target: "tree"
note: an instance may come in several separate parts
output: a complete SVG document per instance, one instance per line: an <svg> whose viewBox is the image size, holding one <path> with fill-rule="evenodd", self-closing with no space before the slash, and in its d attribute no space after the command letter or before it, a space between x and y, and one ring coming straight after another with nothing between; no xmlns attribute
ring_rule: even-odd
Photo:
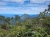
<svg viewBox="0 0 50 37"><path fill-rule="evenodd" d="M18 21L20 20L20 16L16 15L15 16L15 20Z"/></svg>
<svg viewBox="0 0 50 37"><path fill-rule="evenodd" d="M6 21L4 22L10 24L10 19L12 18L8 17L7 18L6 17L4 21Z"/></svg>
<svg viewBox="0 0 50 37"><path fill-rule="evenodd" d="M1 15L0 16L0 23L2 23L3 25L5 17Z"/></svg>
<svg viewBox="0 0 50 37"><path fill-rule="evenodd" d="M50 11L50 3L48 6L48 11Z"/></svg>
<svg viewBox="0 0 50 37"><path fill-rule="evenodd" d="M16 15L15 16L15 25L19 25L20 23L20 16Z"/></svg>

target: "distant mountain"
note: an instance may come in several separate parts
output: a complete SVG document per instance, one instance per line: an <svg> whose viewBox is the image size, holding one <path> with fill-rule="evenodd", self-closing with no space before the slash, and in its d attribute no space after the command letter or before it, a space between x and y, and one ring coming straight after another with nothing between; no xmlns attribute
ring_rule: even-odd
<svg viewBox="0 0 50 37"><path fill-rule="evenodd" d="M25 14L24 14L20 17L22 21L23 20L30 18L33 18L38 17L38 14L34 15L30 14L31 15Z"/></svg>
<svg viewBox="0 0 50 37"><path fill-rule="evenodd" d="M19 15L21 20L19 21L23 21L27 19L38 17L38 14L34 15L35 14L17 14ZM10 17L10 18L13 17L12 24L16 23L15 22L14 15L16 14L1 14L1 16ZM3 22L3 21L2 20L2 22Z"/></svg>
<svg viewBox="0 0 50 37"><path fill-rule="evenodd" d="M30 15L30 18L33 18L38 17L38 14L34 15Z"/></svg>
<svg viewBox="0 0 50 37"><path fill-rule="evenodd" d="M21 16L23 14L0 14L1 15L7 17L15 17L13 16L17 15Z"/></svg>
<svg viewBox="0 0 50 37"><path fill-rule="evenodd" d="M14 15L18 15L22 17L23 16L25 16L36 17L38 14L33 15L35 14L0 14L1 15L7 17L13 17Z"/></svg>
<svg viewBox="0 0 50 37"><path fill-rule="evenodd" d="M21 20L24 20L30 18L38 17L38 14L0 14L1 15L7 17L14 17L14 15L19 15Z"/></svg>
<svg viewBox="0 0 50 37"><path fill-rule="evenodd" d="M31 17L27 14L23 14L20 18L22 19L20 20L24 20L29 18Z"/></svg>

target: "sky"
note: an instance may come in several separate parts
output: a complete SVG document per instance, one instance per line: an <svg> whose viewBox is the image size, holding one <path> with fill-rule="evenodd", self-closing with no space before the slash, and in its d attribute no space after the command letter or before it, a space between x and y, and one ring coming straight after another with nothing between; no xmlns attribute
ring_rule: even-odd
<svg viewBox="0 0 50 37"><path fill-rule="evenodd" d="M50 0L0 0L0 14L38 14L46 9L47 9L47 7L50 2Z"/></svg>

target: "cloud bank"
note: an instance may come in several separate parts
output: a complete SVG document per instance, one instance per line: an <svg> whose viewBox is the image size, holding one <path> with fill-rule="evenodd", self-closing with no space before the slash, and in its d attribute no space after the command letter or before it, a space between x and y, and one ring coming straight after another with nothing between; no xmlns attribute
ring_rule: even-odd
<svg viewBox="0 0 50 37"><path fill-rule="evenodd" d="M0 0L0 14L25 14L23 13L28 14L37 14L42 11L46 8L47 8L47 6L50 2L50 0Z"/></svg>

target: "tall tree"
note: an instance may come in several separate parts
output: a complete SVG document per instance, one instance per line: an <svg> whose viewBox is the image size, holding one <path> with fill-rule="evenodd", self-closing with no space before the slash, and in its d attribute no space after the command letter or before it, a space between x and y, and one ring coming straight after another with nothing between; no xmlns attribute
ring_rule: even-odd
<svg viewBox="0 0 50 37"><path fill-rule="evenodd" d="M48 6L48 11L50 11L50 3Z"/></svg>
<svg viewBox="0 0 50 37"><path fill-rule="evenodd" d="M20 16L16 15L15 16L15 25L19 25L20 23Z"/></svg>
<svg viewBox="0 0 50 37"><path fill-rule="evenodd" d="M13 23L12 22L12 18L8 17L6 19L5 17L5 22L9 24Z"/></svg>
<svg viewBox="0 0 50 37"><path fill-rule="evenodd" d="M15 16L15 20L18 21L20 20L20 16L16 15Z"/></svg>
<svg viewBox="0 0 50 37"><path fill-rule="evenodd" d="M1 15L0 16L0 23L2 23L3 25L5 17Z"/></svg>

